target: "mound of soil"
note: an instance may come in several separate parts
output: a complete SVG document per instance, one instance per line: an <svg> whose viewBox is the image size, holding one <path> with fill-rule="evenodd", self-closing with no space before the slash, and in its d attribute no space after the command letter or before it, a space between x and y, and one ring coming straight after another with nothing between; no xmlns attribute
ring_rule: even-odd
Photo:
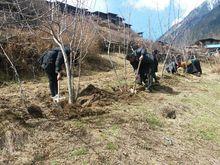
<svg viewBox="0 0 220 165"><path fill-rule="evenodd" d="M27 107L27 110L32 117L37 118L44 118L43 112L42 111L40 107L36 105L32 104L31 106Z"/></svg>
<svg viewBox="0 0 220 165"><path fill-rule="evenodd" d="M113 93L100 89L91 84L90 83L87 87L80 92L79 97L91 95L96 93L100 93L101 95L106 96L115 95Z"/></svg>
<svg viewBox="0 0 220 165"><path fill-rule="evenodd" d="M161 113L162 113L162 116L166 118L175 119L176 119L176 110L172 109L171 109L167 107L168 108L164 108Z"/></svg>
<svg viewBox="0 0 220 165"><path fill-rule="evenodd" d="M89 116L94 116L101 115L109 112L106 108L102 108L104 107L111 104L113 102L118 100L118 96L115 94L98 88L91 84L84 89L80 92L79 97L75 103L73 104L68 104L67 100L62 101L58 103L55 107L53 107L51 112L53 116L59 117L67 119L77 118Z"/></svg>
<svg viewBox="0 0 220 165"><path fill-rule="evenodd" d="M183 113L185 111L189 109L190 108L186 106L181 104L173 104L169 103L165 105L164 105L159 108L159 112L163 117L172 119L176 119L177 117L177 115L179 115Z"/></svg>
<svg viewBox="0 0 220 165"><path fill-rule="evenodd" d="M153 88L153 89L162 93L174 94L178 93L174 91L173 88L170 87L165 85L155 85Z"/></svg>
<svg viewBox="0 0 220 165"><path fill-rule="evenodd" d="M104 106L109 105L113 102L118 100L118 96L116 94L109 92L105 90L100 89L91 84L90 83L87 87L80 92L79 97L77 101L82 107L100 106Z"/></svg>
<svg viewBox="0 0 220 165"><path fill-rule="evenodd" d="M52 115L58 117L56 118L69 119L78 118L91 116L95 116L102 115L109 112L108 111L106 108L96 107L90 108L92 107L84 107L76 102L77 103L72 104L68 104L67 100L59 103L59 109L58 107L53 109L51 112Z"/></svg>

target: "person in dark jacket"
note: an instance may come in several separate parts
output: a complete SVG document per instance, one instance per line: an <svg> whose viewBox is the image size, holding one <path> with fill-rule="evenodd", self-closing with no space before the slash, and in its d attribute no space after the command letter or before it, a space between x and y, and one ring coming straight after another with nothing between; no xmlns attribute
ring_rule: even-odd
<svg viewBox="0 0 220 165"><path fill-rule="evenodd" d="M158 83L157 76L156 77L156 72L158 72L158 58L159 52L157 49L152 52L152 53L154 61L154 73L153 78L156 80L154 81Z"/></svg>
<svg viewBox="0 0 220 165"><path fill-rule="evenodd" d="M176 62L175 61L171 61L171 62L167 64L165 68L168 73L172 73L173 74L177 72L177 66L178 66Z"/></svg>
<svg viewBox="0 0 220 165"><path fill-rule="evenodd" d="M178 67L182 67L186 73L193 74L199 76L201 76L202 72L201 65L200 66L200 61L198 59L194 58L195 59L190 59L186 62L183 62L179 63Z"/></svg>
<svg viewBox="0 0 220 165"><path fill-rule="evenodd" d="M42 55L41 64L42 68L44 69L48 77L49 81L49 86L52 98L54 98L58 93L58 80L60 80L62 76L61 74L62 66L64 63L64 58L62 52L60 48L56 47L44 53L43 57ZM66 46L65 45L64 50L65 52L68 58L69 58L70 52L70 48Z"/></svg>
<svg viewBox="0 0 220 165"><path fill-rule="evenodd" d="M130 61L130 63L132 66L138 77L136 77L136 81L138 79L139 84L140 84L144 83L147 91L151 92L152 90L152 83L155 72L154 71L154 60L153 55L147 53L146 49L142 46L139 46L134 52L128 55L127 55L126 59ZM140 67L138 71L138 68L139 63L140 61Z"/></svg>

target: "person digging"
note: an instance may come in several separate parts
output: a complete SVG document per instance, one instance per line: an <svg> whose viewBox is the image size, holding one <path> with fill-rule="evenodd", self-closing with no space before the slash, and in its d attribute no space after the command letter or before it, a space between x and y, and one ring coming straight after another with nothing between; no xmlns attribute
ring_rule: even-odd
<svg viewBox="0 0 220 165"><path fill-rule="evenodd" d="M178 64L178 68L181 67L183 68L185 73L192 74L200 77L202 74L202 69L200 63L200 61L198 59L194 58L195 59L190 59L184 62L179 62Z"/></svg>
<svg viewBox="0 0 220 165"><path fill-rule="evenodd" d="M145 87L147 92L152 92L152 85L154 74L155 76L154 69L154 60L152 55L147 53L146 49L144 47L140 47L137 49L132 53L126 56L126 59L131 62L130 63L132 66L136 74L136 83L140 84L141 86L144 82Z"/></svg>
<svg viewBox="0 0 220 165"><path fill-rule="evenodd" d="M42 56L40 57L38 61L46 73L49 80L49 88L51 93L51 97L53 100L54 102L58 97L59 99L58 90L58 81L62 79L62 73L61 75L62 65L64 65L64 58L62 52L60 48L57 47L45 52L44 52ZM70 54L70 49L67 45L66 47L65 45L64 50L69 60Z"/></svg>

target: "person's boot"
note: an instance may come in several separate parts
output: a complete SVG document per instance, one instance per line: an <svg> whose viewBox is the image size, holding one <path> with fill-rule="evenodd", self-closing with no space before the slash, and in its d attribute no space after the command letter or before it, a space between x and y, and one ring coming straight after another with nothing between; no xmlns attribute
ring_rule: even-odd
<svg viewBox="0 0 220 165"><path fill-rule="evenodd" d="M201 77L201 73L199 71L197 74L198 77Z"/></svg>
<svg viewBox="0 0 220 165"><path fill-rule="evenodd" d="M147 93L152 93L152 89L150 87L146 87L145 90Z"/></svg>
<svg viewBox="0 0 220 165"><path fill-rule="evenodd" d="M57 99L58 97L59 99L59 95L57 93L55 96L51 96L51 98L53 101Z"/></svg>
<svg viewBox="0 0 220 165"><path fill-rule="evenodd" d="M155 84L160 84L158 80L156 78L155 80Z"/></svg>

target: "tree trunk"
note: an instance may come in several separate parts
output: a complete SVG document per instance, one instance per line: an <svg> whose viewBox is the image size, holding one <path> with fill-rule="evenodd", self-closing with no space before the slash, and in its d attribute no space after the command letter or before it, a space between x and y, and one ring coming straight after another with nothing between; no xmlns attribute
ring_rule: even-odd
<svg viewBox="0 0 220 165"><path fill-rule="evenodd" d="M64 59L65 66L67 75L67 80L68 92L69 96L68 99L68 103L71 104L74 102L74 89L72 83L72 78L71 71L68 59L66 53L64 49L64 47L55 37L54 39L55 41L59 46L62 52Z"/></svg>
<svg viewBox="0 0 220 165"><path fill-rule="evenodd" d="M67 56L64 50L64 47L61 45L60 47L64 57L64 61L67 75L67 79L68 93L69 94L68 103L71 104L74 102L74 94L73 90L74 91L72 83L72 78L71 71L70 67L69 62L67 59Z"/></svg>

